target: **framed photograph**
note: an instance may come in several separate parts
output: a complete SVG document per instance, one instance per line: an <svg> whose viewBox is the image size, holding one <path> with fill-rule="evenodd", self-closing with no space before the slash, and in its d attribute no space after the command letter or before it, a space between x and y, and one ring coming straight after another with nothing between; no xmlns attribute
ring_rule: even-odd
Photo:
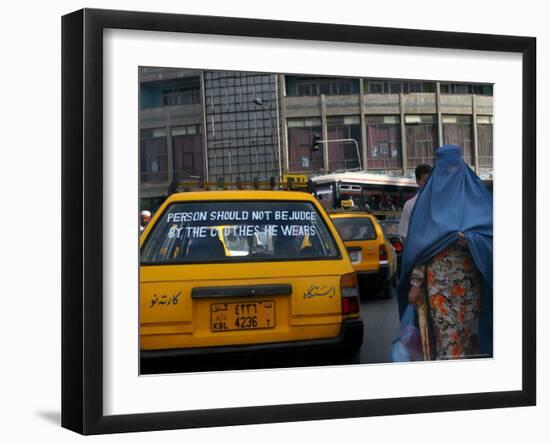
<svg viewBox="0 0 550 443"><path fill-rule="evenodd" d="M96 434L524 406L536 405L536 148L536 38L219 17L84 9L62 17L62 426L83 434Z"/></svg>

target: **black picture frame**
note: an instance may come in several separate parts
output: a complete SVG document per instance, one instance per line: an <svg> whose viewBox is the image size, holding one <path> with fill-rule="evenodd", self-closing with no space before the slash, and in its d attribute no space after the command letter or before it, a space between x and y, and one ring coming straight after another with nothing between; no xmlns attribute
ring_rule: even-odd
<svg viewBox="0 0 550 443"><path fill-rule="evenodd" d="M83 9L62 17L62 426L82 434L96 434L341 418L526 406L536 405L536 75L536 38L525 37L309 23L141 12ZM446 48L517 53L522 54L522 183L523 189L522 230L522 389L515 391L463 394L263 406L106 416L103 411L103 346L102 342L103 308L102 290L103 278L103 180L103 113L103 31L108 28L293 39L434 48Z"/></svg>

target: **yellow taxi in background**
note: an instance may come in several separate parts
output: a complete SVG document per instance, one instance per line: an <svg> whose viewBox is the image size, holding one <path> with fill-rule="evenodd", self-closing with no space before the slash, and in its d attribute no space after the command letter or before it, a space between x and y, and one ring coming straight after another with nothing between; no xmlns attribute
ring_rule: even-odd
<svg viewBox="0 0 550 443"><path fill-rule="evenodd" d="M140 238L140 342L142 359L231 354L247 352L308 348L326 348L355 352L361 347L363 334L357 278L344 245L328 215L313 196L303 192L239 190L175 193L162 204Z"/></svg>
<svg viewBox="0 0 550 443"><path fill-rule="evenodd" d="M391 297L394 280L397 269L397 257L393 246L385 237L376 217L370 212L350 210L346 210L331 212L329 214L347 248L353 266L361 283L369 285L374 285L383 292L383 296L387 298Z"/></svg>

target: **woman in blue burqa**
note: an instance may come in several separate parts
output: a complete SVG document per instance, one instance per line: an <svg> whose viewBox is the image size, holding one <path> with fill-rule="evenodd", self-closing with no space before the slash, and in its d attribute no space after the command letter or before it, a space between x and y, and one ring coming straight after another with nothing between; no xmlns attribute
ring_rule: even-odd
<svg viewBox="0 0 550 443"><path fill-rule="evenodd" d="M432 359L448 359L486 356L492 356L492 291L493 249L493 215L492 196L481 180L462 159L461 150L458 146L444 145L436 151L435 165L426 183L419 192L410 220L404 251L401 277L397 289L400 318L409 302L416 306L428 302L432 340L430 344Z"/></svg>

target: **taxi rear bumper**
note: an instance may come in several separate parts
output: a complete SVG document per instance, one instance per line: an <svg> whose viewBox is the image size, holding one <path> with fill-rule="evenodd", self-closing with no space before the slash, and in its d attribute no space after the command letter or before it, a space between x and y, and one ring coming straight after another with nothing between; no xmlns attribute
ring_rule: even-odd
<svg viewBox="0 0 550 443"><path fill-rule="evenodd" d="M208 370L241 369L263 367L263 362L267 360L268 367L280 367L281 359L291 364L296 362L296 366L303 366L300 362L306 358L319 356L330 363L331 357L351 356L356 353L362 345L364 333L364 326L361 318L347 319L343 321L340 334L333 338L247 345L208 347L197 348L141 351L140 373L156 373L160 367L163 372L179 372ZM271 361L274 365L269 365Z"/></svg>
<svg viewBox="0 0 550 443"><path fill-rule="evenodd" d="M387 282L391 281L390 267L389 264L381 264L377 270L369 271L357 271L356 273L359 280L368 284L369 283L371 284L382 285Z"/></svg>

